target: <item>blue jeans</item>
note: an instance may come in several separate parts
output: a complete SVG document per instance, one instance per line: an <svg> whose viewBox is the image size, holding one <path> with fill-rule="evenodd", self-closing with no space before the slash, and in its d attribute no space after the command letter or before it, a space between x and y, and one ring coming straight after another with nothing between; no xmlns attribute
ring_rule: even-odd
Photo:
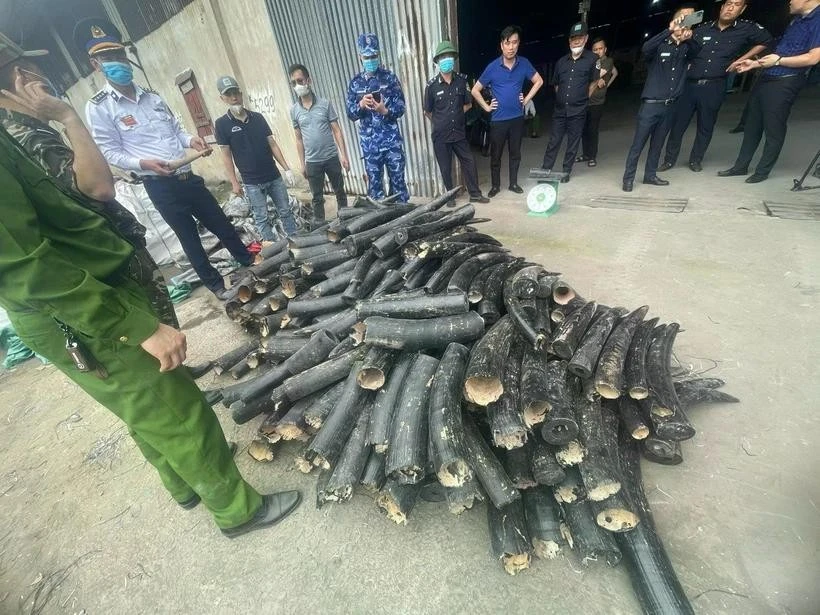
<svg viewBox="0 0 820 615"><path fill-rule="evenodd" d="M280 177L272 181L260 184L243 184L244 191L249 201L256 226L263 240L272 241L276 238L268 213L267 204L267 197L270 196L276 208L284 230L287 235L295 233L297 229L293 214L289 205L289 196L284 181Z"/></svg>

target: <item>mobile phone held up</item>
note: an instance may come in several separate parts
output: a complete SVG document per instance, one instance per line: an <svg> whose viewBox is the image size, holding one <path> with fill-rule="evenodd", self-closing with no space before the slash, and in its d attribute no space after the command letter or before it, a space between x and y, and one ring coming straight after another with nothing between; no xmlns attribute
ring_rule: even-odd
<svg viewBox="0 0 820 615"><path fill-rule="evenodd" d="M704 10L700 10L693 13L686 15L683 19L681 23L681 27L686 28L690 28L695 25L702 23L704 14Z"/></svg>

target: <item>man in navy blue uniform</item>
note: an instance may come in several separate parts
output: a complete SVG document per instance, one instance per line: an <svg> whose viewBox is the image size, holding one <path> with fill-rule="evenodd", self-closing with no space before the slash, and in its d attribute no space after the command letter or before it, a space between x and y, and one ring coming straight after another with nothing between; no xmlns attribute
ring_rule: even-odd
<svg viewBox="0 0 820 615"><path fill-rule="evenodd" d="M677 104L671 130L666 145L665 160L658 170L665 171L675 166L681 147L682 141L693 115L697 114L697 133L689 157L689 168L696 173L702 171L702 161L711 139L718 114L726 93L726 72L734 73L743 60L756 56L764 51L772 39L768 31L755 22L739 19L747 5L747 0L725 0L721 6L718 19L695 29L693 35L703 46L690 65L681 99Z"/></svg>
<svg viewBox="0 0 820 615"><path fill-rule="evenodd" d="M359 134L363 159L368 180L368 193L373 199L380 200L386 197L383 181L384 171L386 167L390 185L390 194L398 194L399 202L409 202L409 194L404 176L405 160L402 137L397 123L406 110L404 96L397 76L381 64L379 42L376 34L366 33L358 36L357 46L363 70L350 81L347 94L346 109L348 117L359 124Z"/></svg>
<svg viewBox="0 0 820 615"><path fill-rule="evenodd" d="M500 39L501 56L490 62L474 85L471 92L473 97L485 112L491 113L490 132L491 188L487 195L491 198L500 192L500 174L501 158L505 144L509 142L509 190L521 194L524 190L517 184L517 178L521 155L520 151L525 122L524 109L543 84L543 79L527 59L517 55L521 37L521 30L516 26L508 26L501 32ZM532 86L525 97L522 90L524 82L528 79L532 82ZM491 100L488 105L481 92L486 88L490 90Z"/></svg>
<svg viewBox="0 0 820 615"><path fill-rule="evenodd" d="M453 189L452 168L453 154L459 159L463 176L472 202L487 203L489 199L483 196L479 187L476 166L466 135L465 112L472 107L470 90L465 76L454 71L455 62L458 52L449 40L444 40L437 47L432 61L438 65L439 73L428 82L424 94L424 112L426 117L431 120L433 148L442 176L447 191ZM455 197L447 205L455 206Z"/></svg>
<svg viewBox="0 0 820 615"><path fill-rule="evenodd" d="M788 116L799 92L806 83L808 70L820 63L820 0L790 0L790 13L795 16L775 48L775 52L757 60L751 59L744 60L738 67L738 73L760 68L762 72L750 96L743 140L737 160L731 168L717 174L723 177L748 174L748 168L764 134L766 139L762 154L754 173L745 179L746 183L759 183L767 178L778 158L785 140Z"/></svg>
<svg viewBox="0 0 820 615"><path fill-rule="evenodd" d="M642 103L638 113L636 131L627 157L623 179L623 191L632 192L639 159L647 141L651 139L644 172L643 183L658 186L669 185L668 181L658 178L656 174L665 137L668 133L675 105L683 90L687 66L702 46L692 37L692 29L680 27L685 16L694 12L694 7L685 6L677 10L668 28L644 43L642 50L648 65L648 75L641 95Z"/></svg>
<svg viewBox="0 0 820 615"><path fill-rule="evenodd" d="M563 165L563 173L562 182L568 182L580 143L585 123L589 98L600 75L600 69L596 69L598 56L585 48L588 39L586 23L577 23L570 28L569 43L570 53L563 56L556 62L552 80L556 95L550 138L544 154L542 168L551 171L565 134L567 141Z"/></svg>

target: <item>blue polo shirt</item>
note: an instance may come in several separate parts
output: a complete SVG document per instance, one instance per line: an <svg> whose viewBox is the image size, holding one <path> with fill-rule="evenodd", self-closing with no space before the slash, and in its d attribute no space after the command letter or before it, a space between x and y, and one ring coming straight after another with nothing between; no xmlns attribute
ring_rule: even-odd
<svg viewBox="0 0 820 615"><path fill-rule="evenodd" d="M775 53L779 56L789 57L804 54L815 48L820 47L820 5L807 15L796 17L790 24L776 46ZM792 74L801 74L807 72L808 68L793 68L781 66L777 66L767 69L763 76L774 77Z"/></svg>
<svg viewBox="0 0 820 615"><path fill-rule="evenodd" d="M272 132L266 120L261 114L246 109L247 116L244 121L237 119L228 111L225 115L218 118L215 123L215 135L217 144L221 146L226 145L230 147L234 162L241 175L242 182L249 185L257 185L271 182L279 178L280 173L275 164L268 139Z"/></svg>
<svg viewBox="0 0 820 615"><path fill-rule="evenodd" d="M492 113L491 121L501 121L523 117L524 113L523 107L519 100L519 96L522 92L523 84L526 79L532 80L536 74L536 70L526 58L517 55L512 69L506 67L503 62L503 56L500 56L488 64L478 80L485 89L489 87L489 94L498 101L498 108Z"/></svg>

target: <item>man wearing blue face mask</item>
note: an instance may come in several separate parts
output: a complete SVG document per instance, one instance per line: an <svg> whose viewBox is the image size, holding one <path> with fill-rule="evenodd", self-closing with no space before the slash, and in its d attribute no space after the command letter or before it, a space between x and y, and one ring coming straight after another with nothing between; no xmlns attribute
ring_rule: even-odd
<svg viewBox="0 0 820 615"><path fill-rule="evenodd" d="M227 298L224 280L208 259L197 229L197 220L217 237L241 265L251 265L254 259L211 193L206 188L203 179L192 172L189 164L173 171L168 162L185 158L185 147L210 154L210 149L202 138L185 132L160 96L142 88L133 82L133 71L119 32L114 25L105 20L92 18L79 22L74 29L75 44L89 54L91 65L105 76L107 85L87 102L86 115L95 141L109 164L137 174L143 181L147 193L157 210L176 234L191 265L205 286L221 299Z"/></svg>
<svg viewBox="0 0 820 615"><path fill-rule="evenodd" d="M438 65L439 73L428 82L424 94L424 114L432 122L432 138L434 151L447 192L453 188L452 171L452 159L454 154L459 160L471 202L488 203L489 199L482 195L478 182L476 165L466 137L465 113L472 107L472 96L465 76L454 71L455 62L458 52L449 40L445 40L438 44L432 61ZM447 205L455 206L455 196Z"/></svg>
<svg viewBox="0 0 820 615"><path fill-rule="evenodd" d="M368 180L368 195L379 201L389 194L397 194L399 202L409 202L409 194L404 177L405 159L402 139L397 122L405 113L405 102L400 83L396 75L381 65L379 42L374 33L359 34L357 45L363 70L350 81L347 94L346 109L348 117L359 124L359 134L363 159ZM384 191L383 176L386 167L390 185L389 193Z"/></svg>

